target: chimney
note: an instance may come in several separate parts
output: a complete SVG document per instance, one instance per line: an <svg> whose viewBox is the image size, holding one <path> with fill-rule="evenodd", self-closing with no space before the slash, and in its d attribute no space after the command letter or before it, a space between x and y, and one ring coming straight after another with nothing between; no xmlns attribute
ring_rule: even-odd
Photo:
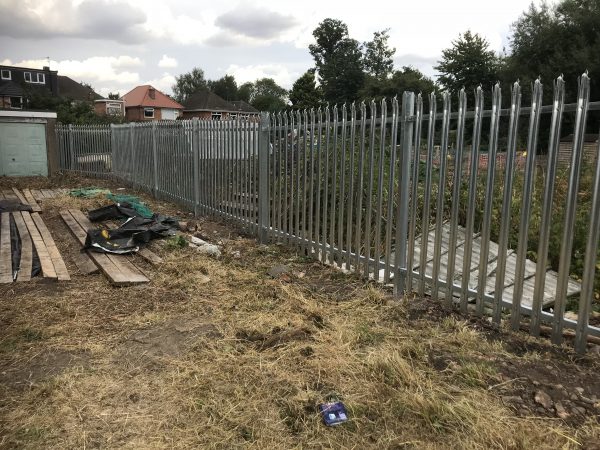
<svg viewBox="0 0 600 450"><path fill-rule="evenodd" d="M47 72L50 71L50 67L48 66L43 66L43 69L42 70Z"/></svg>
<svg viewBox="0 0 600 450"><path fill-rule="evenodd" d="M155 92L156 92L155 88L151 87L150 86L148 93L149 91L149 96L151 99L155 99Z"/></svg>

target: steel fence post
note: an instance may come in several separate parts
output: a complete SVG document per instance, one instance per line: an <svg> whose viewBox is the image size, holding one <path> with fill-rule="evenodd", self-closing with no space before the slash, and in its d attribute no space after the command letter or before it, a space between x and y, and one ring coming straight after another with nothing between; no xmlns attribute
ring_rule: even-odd
<svg viewBox="0 0 600 450"><path fill-rule="evenodd" d="M74 125L70 124L68 125L69 147L70 165L69 170L74 170L75 164L74 148L73 133L73 126Z"/></svg>
<svg viewBox="0 0 600 450"><path fill-rule="evenodd" d="M156 122L152 121L152 147L153 169L153 194L155 198L157 198L158 192L158 165L157 154L156 131Z"/></svg>
<svg viewBox="0 0 600 450"><path fill-rule="evenodd" d="M404 92L403 97L400 121L401 121L401 134L402 143L401 148L399 172L398 199L396 239L395 270L394 281L394 295L400 295L404 292L407 273L407 236L408 232L410 180L411 155L413 136L413 119L415 103L415 95L411 92Z"/></svg>
<svg viewBox="0 0 600 450"><path fill-rule="evenodd" d="M259 243L267 243L270 225L269 222L270 215L269 206L269 190L268 186L269 168L269 145L270 121L268 113L262 112L260 119L259 138L258 161L259 165L258 182L258 199Z"/></svg>
<svg viewBox="0 0 600 450"><path fill-rule="evenodd" d="M192 134L193 178L194 209L194 216L197 217L198 213L200 191L199 182L199 125L198 118L194 117L192 121Z"/></svg>

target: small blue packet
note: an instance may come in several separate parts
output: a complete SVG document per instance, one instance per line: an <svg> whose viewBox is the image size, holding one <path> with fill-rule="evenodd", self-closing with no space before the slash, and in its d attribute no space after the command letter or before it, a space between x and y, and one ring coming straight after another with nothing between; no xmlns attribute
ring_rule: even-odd
<svg viewBox="0 0 600 450"><path fill-rule="evenodd" d="M347 410L342 402L334 402L332 403L324 403L319 405L319 409L323 418L325 425L330 426L335 426L347 421L348 419L347 414Z"/></svg>

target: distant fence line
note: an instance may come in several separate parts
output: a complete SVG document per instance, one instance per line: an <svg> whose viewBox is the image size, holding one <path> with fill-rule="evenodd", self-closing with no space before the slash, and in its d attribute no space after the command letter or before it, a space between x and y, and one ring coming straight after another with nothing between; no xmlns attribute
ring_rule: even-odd
<svg viewBox="0 0 600 450"><path fill-rule="evenodd" d="M514 330L525 324L536 337L547 324L554 343L562 342L565 330L571 328L577 351L584 351L590 335L600 337L600 327L590 324L594 295L596 255L600 226L600 173L597 143L583 151L589 107L589 77L582 75L576 104L565 104L563 78L555 80L553 104L542 107L542 86L536 81L530 106L521 107L521 86L513 84L510 108L502 109L500 86L494 86L491 110L483 111L483 90L477 89L472 109L467 108L467 93L460 91L457 112L451 112L451 95L445 92L440 106L433 95L428 98L429 114L424 114L422 96L407 92L398 100L303 111L287 111L261 116L261 122L184 120L104 126L57 126L61 169L86 175L115 178L152 193L156 197L179 202L199 214L208 214L233 220L255 233L261 241L282 240L323 261L387 284L392 282L396 294L416 290L421 296L428 292L446 305L492 317L493 324L506 319ZM575 316L565 317L567 301L575 291L570 276L576 211L583 164L587 166L593 154L593 196L587 220L585 255ZM566 191L555 197L556 174L560 164L562 125L567 114L574 114ZM546 272L555 208L564 208L558 272ZM537 155L541 114L551 114L547 155ZM537 263L527 259L529 238L535 233ZM517 149L517 141L525 129L526 150ZM530 215L534 207L541 213L534 227ZM536 165L545 158L542 177L536 176ZM522 205L512 218L515 197ZM484 135L488 144L485 154L480 149ZM482 127L484 116L489 124L489 130Z"/></svg>

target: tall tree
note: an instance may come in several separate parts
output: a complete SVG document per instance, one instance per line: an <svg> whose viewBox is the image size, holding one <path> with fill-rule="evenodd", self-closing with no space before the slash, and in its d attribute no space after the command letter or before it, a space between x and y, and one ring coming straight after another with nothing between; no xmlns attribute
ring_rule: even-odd
<svg viewBox="0 0 600 450"><path fill-rule="evenodd" d="M115 100L120 99L120 94L118 92L114 93L110 92L112 93L109 93L107 98Z"/></svg>
<svg viewBox="0 0 600 450"><path fill-rule="evenodd" d="M533 4L519 18L513 25L510 40L512 52L508 57L505 78L514 80L518 78L527 85L541 74L545 89L544 98L552 98L552 80L563 73L568 101L573 101L577 91L577 79L587 68L591 74L591 95L593 100L600 99L600 81L596 75L600 73L600 61L598 57L600 53L600 3L596 0L564 0L553 6L543 3L538 7Z"/></svg>
<svg viewBox="0 0 600 450"><path fill-rule="evenodd" d="M316 43L309 46L309 50L314 59L325 100L331 103L341 103L355 100L364 83L363 58L361 46L359 42L349 37L347 25L341 21L329 18L322 21L313 33Z"/></svg>
<svg viewBox="0 0 600 450"><path fill-rule="evenodd" d="M393 56L395 53L396 49L389 47L388 41L389 37L389 29L385 29L385 30L374 32L372 40L364 43L365 52L364 59L364 66L367 74L377 79L384 79L390 76L393 70Z"/></svg>
<svg viewBox="0 0 600 450"><path fill-rule="evenodd" d="M254 89L254 84L251 82L247 82L238 87L238 100L241 100L247 102L245 103L250 103L251 99L251 96Z"/></svg>
<svg viewBox="0 0 600 450"><path fill-rule="evenodd" d="M217 80L208 81L208 88L215 94L221 97L226 100L231 101L238 100L238 87L236 82L234 76L230 75L226 75L221 78Z"/></svg>
<svg viewBox="0 0 600 450"><path fill-rule="evenodd" d="M315 69L311 69L306 72L294 83L289 95L290 100L295 109L305 109L316 108L323 103L323 97L321 89L316 83L315 73Z"/></svg>
<svg viewBox="0 0 600 450"><path fill-rule="evenodd" d="M284 109L287 105L287 98L288 94L287 90L278 85L272 78L264 78L256 80L252 85L252 88L250 94L250 104L260 111L267 111L272 112Z"/></svg>
<svg viewBox="0 0 600 450"><path fill-rule="evenodd" d="M453 92L457 92L464 87L468 92L472 92L481 84L484 89L491 90L498 78L498 66L499 60L494 51L490 49L489 44L484 38L470 31L466 31L453 41L451 47L442 51L442 58L434 68L439 72L438 81L443 88Z"/></svg>
<svg viewBox="0 0 600 450"><path fill-rule="evenodd" d="M190 95L199 90L207 89L207 82L204 76L204 71L199 68L193 68L191 72L186 73L176 77L176 83L172 87L174 95L174 99L180 103L185 102Z"/></svg>

